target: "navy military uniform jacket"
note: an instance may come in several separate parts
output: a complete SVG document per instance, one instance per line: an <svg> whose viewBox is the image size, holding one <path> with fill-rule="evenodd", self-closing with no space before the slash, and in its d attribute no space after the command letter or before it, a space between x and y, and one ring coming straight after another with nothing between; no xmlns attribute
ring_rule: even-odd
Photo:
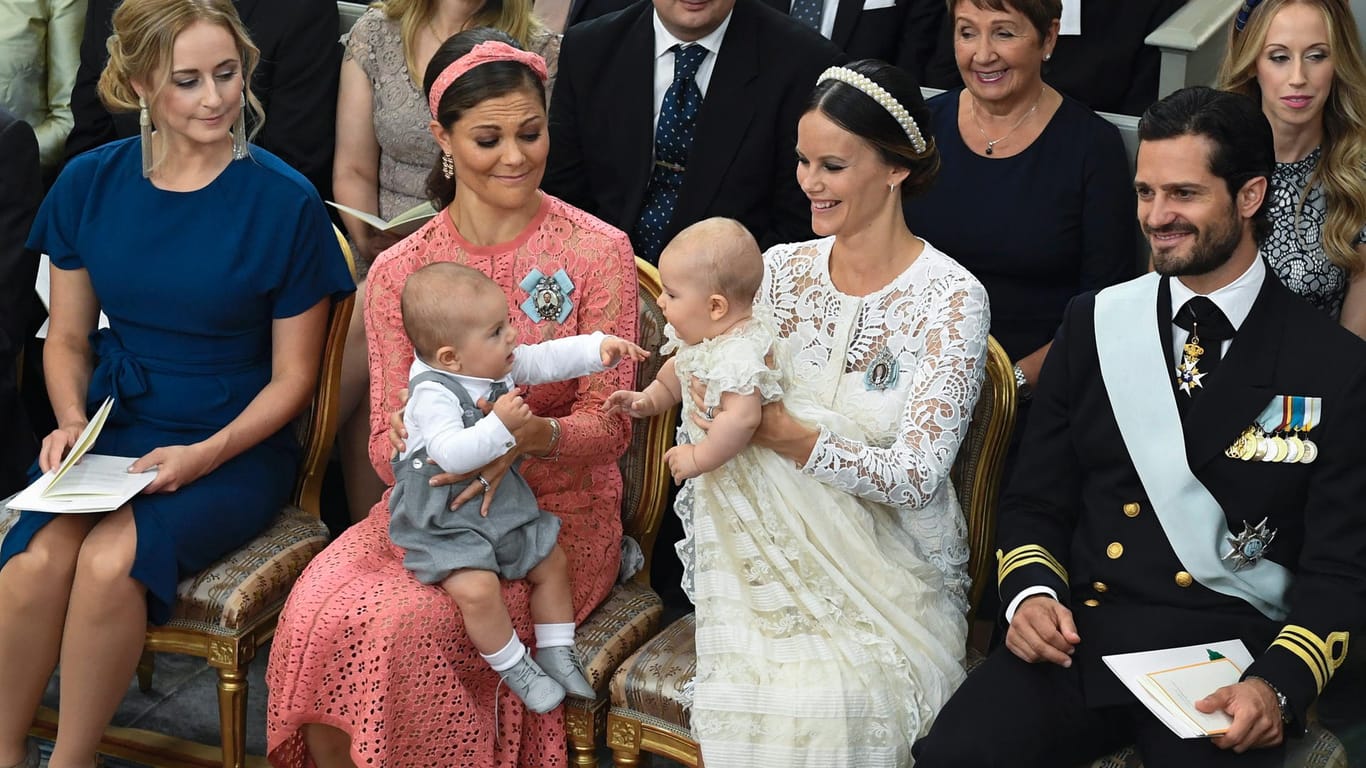
<svg viewBox="0 0 1366 768"><path fill-rule="evenodd" d="M1348 633L1366 625L1366 473L1362 447L1366 432L1366 344L1290 293L1269 270L1259 294L1217 370L1210 374L1183 422L1185 452L1192 472L1218 501L1234 534L1264 519L1277 533L1266 557L1292 571L1288 619L1273 621L1247 602L1204 587L1190 576L1156 517L1121 436L1097 361L1094 293L1078 297L1069 308L1043 368L1019 461L999 516L999 580L1003 607L1029 586L1049 586L1073 612L1081 640L1075 653L1089 707L1132 703L1132 698L1099 658L1104 655L1241 638L1254 656L1254 663L1245 673L1265 678L1287 697L1298 722L1346 655ZM1320 450L1314 463L1268 463L1231 458L1224 453L1276 395L1321 397L1322 421L1308 435ZM1164 278L1153 314L1131 322L1151 324L1165 351L1172 349L1170 291ZM1162 397L1187 397L1174 389Z"/></svg>

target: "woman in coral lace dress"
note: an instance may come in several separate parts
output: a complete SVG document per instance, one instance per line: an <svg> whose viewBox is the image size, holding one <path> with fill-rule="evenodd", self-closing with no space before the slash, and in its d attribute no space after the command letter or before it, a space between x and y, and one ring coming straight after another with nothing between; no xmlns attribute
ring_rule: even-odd
<svg viewBox="0 0 1366 768"><path fill-rule="evenodd" d="M389 538L387 497L316 558L294 588L274 640L269 669L268 750L276 766L564 766L567 760L561 711L538 716L526 710L473 648L450 599L438 588L420 585L402 565L403 552ZM538 190L548 148L543 84L544 66L536 56L512 49L513 40L500 32L482 28L459 34L440 47L425 77L443 153L429 184L441 214L382 257L372 266L365 313L371 368L371 460L383 478L392 484L387 415L398 409L413 353L401 324L399 298L406 276L434 260L466 264L489 274L503 289L522 343L601 330L628 339L636 336L634 258L625 234ZM621 482L616 462L631 436L626 418L601 413L608 394L629 385L629 366L585 378L530 388L526 398L538 417L516 433L517 447L480 473L495 485L513 457L526 457L520 469L543 507L562 518L560 542L569 558L576 621L581 621L606 596L617 572L621 531L619 516ZM526 583L505 582L503 597L523 642L533 640Z"/></svg>

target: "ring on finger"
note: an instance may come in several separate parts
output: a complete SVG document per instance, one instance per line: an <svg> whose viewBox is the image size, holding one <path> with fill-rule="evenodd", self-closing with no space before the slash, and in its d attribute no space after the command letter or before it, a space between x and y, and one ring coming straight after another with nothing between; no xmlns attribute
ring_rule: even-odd
<svg viewBox="0 0 1366 768"><path fill-rule="evenodd" d="M710 406L705 409L703 414L703 418L708 421L712 421L715 416L715 406Z"/></svg>
<svg viewBox="0 0 1366 768"><path fill-rule="evenodd" d="M487 493L490 489L490 483L481 475L477 475L476 478L481 484L483 487L483 492Z"/></svg>

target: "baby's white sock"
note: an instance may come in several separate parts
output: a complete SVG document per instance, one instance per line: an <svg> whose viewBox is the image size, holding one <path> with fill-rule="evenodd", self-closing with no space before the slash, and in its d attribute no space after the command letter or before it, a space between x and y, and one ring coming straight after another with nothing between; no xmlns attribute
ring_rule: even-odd
<svg viewBox="0 0 1366 768"><path fill-rule="evenodd" d="M479 654L491 666L494 671L501 672L511 668L521 661L526 653L526 647L514 632L506 645L500 650L492 654Z"/></svg>
<svg viewBox="0 0 1366 768"><path fill-rule="evenodd" d="M537 647L542 648L560 646L574 646L575 625L572 621L567 623L535 624L534 629Z"/></svg>

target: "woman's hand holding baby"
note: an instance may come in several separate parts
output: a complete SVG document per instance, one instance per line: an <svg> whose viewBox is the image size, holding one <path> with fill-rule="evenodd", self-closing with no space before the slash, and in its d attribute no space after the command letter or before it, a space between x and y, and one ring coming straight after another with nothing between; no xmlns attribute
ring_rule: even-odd
<svg viewBox="0 0 1366 768"><path fill-rule="evenodd" d="M780 400L762 405L761 418L749 441L753 445L770 449L791 460L799 467L805 466L820 436L820 431L807 425L793 417ZM709 432L716 416L722 412L723 408L708 409L705 403L706 385L693 377L688 390L694 405L692 420L704 433Z"/></svg>
<svg viewBox="0 0 1366 768"><path fill-rule="evenodd" d="M622 359L629 359L635 362L639 362L648 358L650 353L634 343L615 336L607 335L602 343L601 348L601 362L607 368L615 367Z"/></svg>

